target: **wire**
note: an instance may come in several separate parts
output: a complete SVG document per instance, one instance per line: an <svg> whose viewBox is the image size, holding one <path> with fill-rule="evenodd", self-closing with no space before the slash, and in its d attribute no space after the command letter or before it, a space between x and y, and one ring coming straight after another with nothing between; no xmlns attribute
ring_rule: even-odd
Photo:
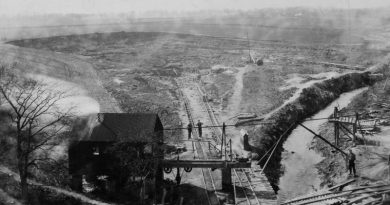
<svg viewBox="0 0 390 205"><path fill-rule="evenodd" d="M276 122L272 121L261 121L263 122L252 123L249 125L241 125L244 126L253 126L269 124L276 124ZM310 118L300 121L302 122L313 121L322 120L326 120L333 119L328 117L324 117L322 118ZM162 130L180 130L187 129L187 127L175 127L171 128L165 128ZM202 126L202 128L210 128L223 127L223 125L209 125L205 126ZM357 115L355 114L348 115L338 116L339 117L353 117ZM229 127L238 127L234 124L227 124L224 126ZM390 117L388 118L377 118L380 119L390 119ZM195 128L199 128L196 126L195 126L191 128Z"/></svg>
<svg viewBox="0 0 390 205"><path fill-rule="evenodd" d="M277 146L280 142L283 137L298 123L293 123L279 138L271 153L263 167L260 173L260 175L261 175L267 166L269 161L271 158L276 149Z"/></svg>
<svg viewBox="0 0 390 205"><path fill-rule="evenodd" d="M259 164L264 158L265 157L266 157L269 152L276 146L277 142L275 142L271 147L260 159L259 161L258 159Z"/></svg>

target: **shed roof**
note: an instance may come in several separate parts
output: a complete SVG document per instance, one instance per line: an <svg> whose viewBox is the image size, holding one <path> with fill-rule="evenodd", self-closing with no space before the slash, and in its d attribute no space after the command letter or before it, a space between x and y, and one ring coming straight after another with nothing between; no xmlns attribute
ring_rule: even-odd
<svg viewBox="0 0 390 205"><path fill-rule="evenodd" d="M78 140L83 141L108 142L122 141L131 142L135 142L150 141L157 132L163 130L162 124L157 114L141 113L97 113L99 114L94 114L78 119L72 131L77 135Z"/></svg>

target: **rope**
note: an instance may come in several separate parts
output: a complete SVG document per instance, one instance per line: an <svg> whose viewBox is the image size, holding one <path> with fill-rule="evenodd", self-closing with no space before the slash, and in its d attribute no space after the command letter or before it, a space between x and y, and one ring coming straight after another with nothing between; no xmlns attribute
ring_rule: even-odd
<svg viewBox="0 0 390 205"><path fill-rule="evenodd" d="M276 149L282 138L298 123L293 123L279 138L271 153L263 167L260 173L261 174L262 174L264 170L268 164L268 163Z"/></svg>

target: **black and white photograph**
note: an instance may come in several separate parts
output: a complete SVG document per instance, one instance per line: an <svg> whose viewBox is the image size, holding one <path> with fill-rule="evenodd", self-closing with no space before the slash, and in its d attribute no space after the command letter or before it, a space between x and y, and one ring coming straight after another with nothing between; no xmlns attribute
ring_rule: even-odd
<svg viewBox="0 0 390 205"><path fill-rule="evenodd" d="M0 205L313 205L369 205L390 204L390 0L0 0Z"/></svg>

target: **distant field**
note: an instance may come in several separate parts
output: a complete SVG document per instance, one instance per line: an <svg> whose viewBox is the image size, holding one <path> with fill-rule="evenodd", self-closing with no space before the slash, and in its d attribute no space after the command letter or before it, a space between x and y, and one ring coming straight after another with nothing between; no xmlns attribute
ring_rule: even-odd
<svg viewBox="0 0 390 205"><path fill-rule="evenodd" d="M38 27L20 27L0 28L0 36L9 37L6 39L12 39L38 37L49 37L55 35L60 35L81 34L97 32L115 32L119 31L132 32L166 32L213 36L245 39L248 33L251 40L285 42L300 44L321 43L331 44L354 43L361 43L362 39L356 35L346 36L344 28L327 28L319 26L307 27L301 27L287 26L283 24L276 25L258 24L224 24L201 22L160 22L159 21L146 23L130 23L126 24L118 23L98 25L100 24L92 25L48 26ZM346 38L350 38L347 42Z"/></svg>
<svg viewBox="0 0 390 205"><path fill-rule="evenodd" d="M115 32L113 33L99 33L50 37L37 39L28 39L8 42L14 45L50 51L77 54L94 66L103 82L104 87L118 100L124 111L134 112L145 111L152 112L164 110L177 112L177 89L174 79L188 73L200 73L206 84L209 93L214 99L214 105L219 106L221 98L228 97L234 81L232 74L220 73L210 74L213 66L219 65L229 68L242 67L246 65L248 60L248 41L213 37L154 32ZM324 45L303 45L299 46L284 42L251 42L250 44L253 57L263 59L265 64L251 72L244 75L243 103L240 107L241 111L264 114L278 106L291 95L291 90L278 90L293 74L308 75L331 71L346 72L337 68L327 67L305 63L309 61L318 61L367 66L371 65L379 58L385 54L385 52L367 49L364 44L351 47Z"/></svg>
<svg viewBox="0 0 390 205"><path fill-rule="evenodd" d="M285 42L297 44L360 44L365 42L364 37L374 31L387 29L390 22L389 12L385 9L371 10L352 10L291 8L289 9L264 9L242 12L236 11L216 12L210 11L192 15L173 18L140 18L128 16L99 16L75 15L63 16L59 15L6 18L0 19L0 40L5 40L48 37L60 35L83 34L98 32L116 32L120 31L131 32L163 32L215 36L246 39L247 34L251 40L278 42Z"/></svg>

